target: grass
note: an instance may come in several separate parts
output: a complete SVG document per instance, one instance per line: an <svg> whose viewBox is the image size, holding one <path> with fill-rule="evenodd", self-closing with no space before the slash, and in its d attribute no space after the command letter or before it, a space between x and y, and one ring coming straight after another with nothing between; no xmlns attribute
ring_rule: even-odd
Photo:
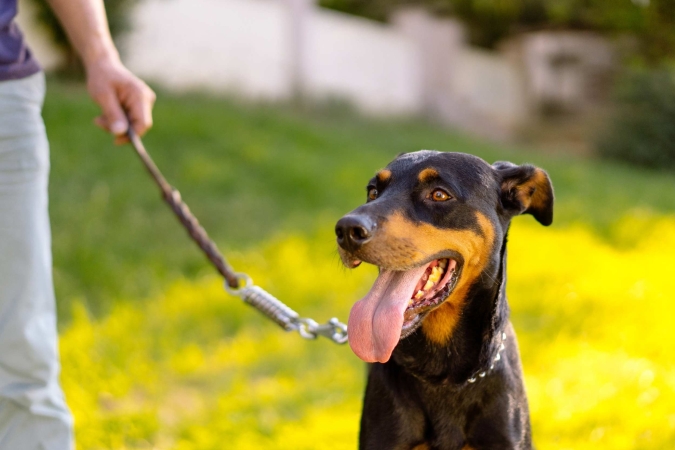
<svg viewBox="0 0 675 450"><path fill-rule="evenodd" d="M556 189L556 218L552 228L541 227L529 217L514 220L509 252L509 291L513 321L518 332L531 407L535 443L541 449L658 449L675 447L675 353L672 344L671 268L675 245L675 177L603 162L553 156L476 141L425 123L408 120L373 121L323 107L304 111L277 105L250 105L198 95L174 96L161 93L156 112L156 126L144 141L159 165L236 267L249 272L257 282L302 313L322 321L334 315L346 320L350 305L367 290L375 274L368 267L349 272L340 268L331 229L339 216L364 201L366 180L399 152L428 148L469 152L491 160L529 161L548 169ZM80 86L52 83L44 112L52 145L51 211L54 240L55 280L61 317L62 382L75 416L80 449L355 448L364 375L364 366L348 349L324 341L307 342L276 327L223 292L219 280L173 218L130 149L113 147L106 136L89 124L96 111Z"/></svg>
<svg viewBox="0 0 675 450"><path fill-rule="evenodd" d="M675 211L674 177L597 161L582 161L560 156L554 157L486 144L424 123L412 121L375 121L319 109L301 112L285 107L241 104L194 95L180 97L161 94L155 113L155 127L144 142L171 183L178 189L212 237L224 251L247 249L278 235L316 229L334 221L364 200L366 181L398 153L425 148L473 153L490 161L532 162L546 168L554 181L557 196L555 226L585 223L611 242L617 240L612 226L618 218L638 208L648 214L667 214ZM97 111L80 86L52 84L44 111L52 148L51 209L54 238L55 276L62 318L68 318L71 299L78 298L97 314L102 313L119 297L143 298L161 292L165 281L210 271L203 257L193 247L158 196L157 191L130 147L114 147L102 132L90 124Z"/></svg>

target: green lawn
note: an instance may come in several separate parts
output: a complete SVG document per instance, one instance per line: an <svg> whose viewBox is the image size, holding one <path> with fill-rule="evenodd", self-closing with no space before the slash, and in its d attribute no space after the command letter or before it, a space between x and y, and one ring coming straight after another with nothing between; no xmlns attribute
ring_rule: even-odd
<svg viewBox="0 0 675 450"><path fill-rule="evenodd" d="M233 264L301 313L323 320L336 314L345 321L350 307L372 284L373 269L343 270L336 255L332 229L336 219L365 200L365 182L398 153L425 148L473 153L486 159L536 163L549 171L557 193L554 226L543 228L529 218L516 218L510 242L509 296L520 341L537 448L667 448L675 446L675 352L672 346L672 263L675 247L675 176L599 161L592 161L484 143L417 120L370 120L337 108L298 109L281 105L254 105L193 94L181 96L159 93L154 128L144 141L159 165ZM97 112L81 86L51 82L44 113L52 146L51 207L56 285L62 330L63 384L77 422L76 430L81 448L167 448L192 449L253 448L298 449L355 448L364 366L348 349L325 342L306 342L283 332L223 292L217 277L171 215L130 147L114 147L107 136L90 123Z"/></svg>
<svg viewBox="0 0 675 450"><path fill-rule="evenodd" d="M254 247L260 242L285 233L304 233L330 223L365 200L365 182L399 153L423 149L468 152L490 161L505 160L538 164L550 172L556 191L555 227L575 223L590 224L601 236L614 240L613 223L628 212L638 208L661 215L675 212L675 177L599 161L587 161L561 155L552 157L528 151L491 145L419 121L378 121L366 119L339 110L317 109L301 112L285 106L251 105L196 95L177 96L160 94L155 113L155 126L145 139L146 146L171 184L180 190L186 202L224 252ZM52 149L51 210L54 240L55 279L62 318L67 321L71 300L77 297L96 313L104 312L117 297L144 297L161 290L165 283L183 275L194 276L210 268L176 223L130 147L114 147L108 137L90 123L98 111L81 86L51 83L44 112Z"/></svg>

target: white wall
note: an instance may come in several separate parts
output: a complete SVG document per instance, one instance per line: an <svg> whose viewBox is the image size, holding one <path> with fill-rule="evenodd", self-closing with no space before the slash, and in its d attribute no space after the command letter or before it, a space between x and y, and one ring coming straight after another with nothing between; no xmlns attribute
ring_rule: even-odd
<svg viewBox="0 0 675 450"><path fill-rule="evenodd" d="M492 52L476 49L462 49L458 57L453 85L453 90L458 99L472 110L474 114L488 120L492 121L504 130L517 126L527 118L527 105L525 101L525 87L517 67L506 59Z"/></svg>
<svg viewBox="0 0 675 450"><path fill-rule="evenodd" d="M312 0L142 0L132 13L132 30L120 43L124 62L135 74L171 90L203 90L235 94L246 98L279 100L290 98L299 91L313 98L337 98L349 101L365 112L386 115L423 113L472 132L497 138L505 136L525 118L525 99L514 65L501 55L472 49L465 42L461 24L455 21L438 19L418 9L404 11L389 25L321 8ZM49 67L58 62L58 57L30 17L30 0L20 0L27 5L22 13L21 23L38 58Z"/></svg>
<svg viewBox="0 0 675 450"><path fill-rule="evenodd" d="M367 111L383 113L418 112L421 108L421 82L416 50L413 43L391 27L375 22L357 18L326 10L314 10L308 21L304 67L307 92L314 97L337 96L350 99Z"/></svg>
<svg viewBox="0 0 675 450"><path fill-rule="evenodd" d="M123 58L130 69L141 77L173 90L201 90L232 93L248 98L287 99L299 92L314 98L339 98L347 100L366 112L386 115L422 113L473 133L498 139L509 138L538 111L538 104L546 100L555 99L570 105L591 101L589 83L597 83L612 64L611 49L602 38L575 33L543 33L527 35L499 52L489 52L468 46L463 25L455 20L441 20L418 8L400 10L388 25L320 8L311 0L142 0L132 14L132 30L121 43ZM46 68L59 64L59 55L31 16L31 0L20 0L20 23L34 52ZM550 59L557 54L573 55L580 64L564 73L554 72Z"/></svg>
<svg viewBox="0 0 675 450"><path fill-rule="evenodd" d="M291 28L294 24L288 3L280 0L144 0L134 12L133 31L124 41L125 62L131 70L143 77L175 89L205 88L216 91L233 91L248 97L287 98L293 94L294 70L299 70L305 92L316 97L341 97L370 112L405 113L419 110L419 79L415 62L415 51L410 42L384 25L309 6L304 17L301 56L303 60L298 62Z"/></svg>
<svg viewBox="0 0 675 450"><path fill-rule="evenodd" d="M288 96L290 62L288 58L289 37L285 7L280 1L258 0L144 0L133 13L133 30L123 42L124 59L129 68L140 76L174 89L204 88L219 91L232 91L248 97L282 98Z"/></svg>

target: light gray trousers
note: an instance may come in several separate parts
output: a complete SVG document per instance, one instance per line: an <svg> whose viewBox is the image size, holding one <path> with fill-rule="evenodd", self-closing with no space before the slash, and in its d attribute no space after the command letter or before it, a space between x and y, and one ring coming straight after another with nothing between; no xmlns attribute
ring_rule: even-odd
<svg viewBox="0 0 675 450"><path fill-rule="evenodd" d="M0 82L0 450L68 450L73 447L72 419L58 381L59 369L55 305L52 276L51 242L48 208L49 149L41 112L45 89L44 75L40 73L23 79Z"/></svg>

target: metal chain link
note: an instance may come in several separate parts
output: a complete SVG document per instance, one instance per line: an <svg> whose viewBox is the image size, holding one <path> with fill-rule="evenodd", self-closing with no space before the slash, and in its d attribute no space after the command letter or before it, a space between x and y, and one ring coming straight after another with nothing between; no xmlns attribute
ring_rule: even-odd
<svg viewBox="0 0 675 450"><path fill-rule="evenodd" d="M239 288L231 288L226 281L224 284L225 290L232 295L238 296L246 303L253 307L287 331L297 331L304 339L315 339L319 336L323 336L338 344L343 344L347 342L347 327L336 318L332 318L325 324L321 325L310 318L301 318L299 314L264 289L254 284L252 280L247 274L237 273L236 275L239 280Z"/></svg>
<svg viewBox="0 0 675 450"><path fill-rule="evenodd" d="M146 150L139 136L129 126L128 137L133 147L148 171L160 189L165 202L169 205L190 236L202 250L211 262L225 279L225 288L228 293L238 296L287 331L297 331L304 339L315 339L319 336L324 336L336 343L343 344L347 342L347 326L334 318L330 319L326 324L321 325L312 319L299 317L299 314L259 286L254 285L250 277L246 274L234 272L232 268L183 201L179 192L168 183Z"/></svg>

